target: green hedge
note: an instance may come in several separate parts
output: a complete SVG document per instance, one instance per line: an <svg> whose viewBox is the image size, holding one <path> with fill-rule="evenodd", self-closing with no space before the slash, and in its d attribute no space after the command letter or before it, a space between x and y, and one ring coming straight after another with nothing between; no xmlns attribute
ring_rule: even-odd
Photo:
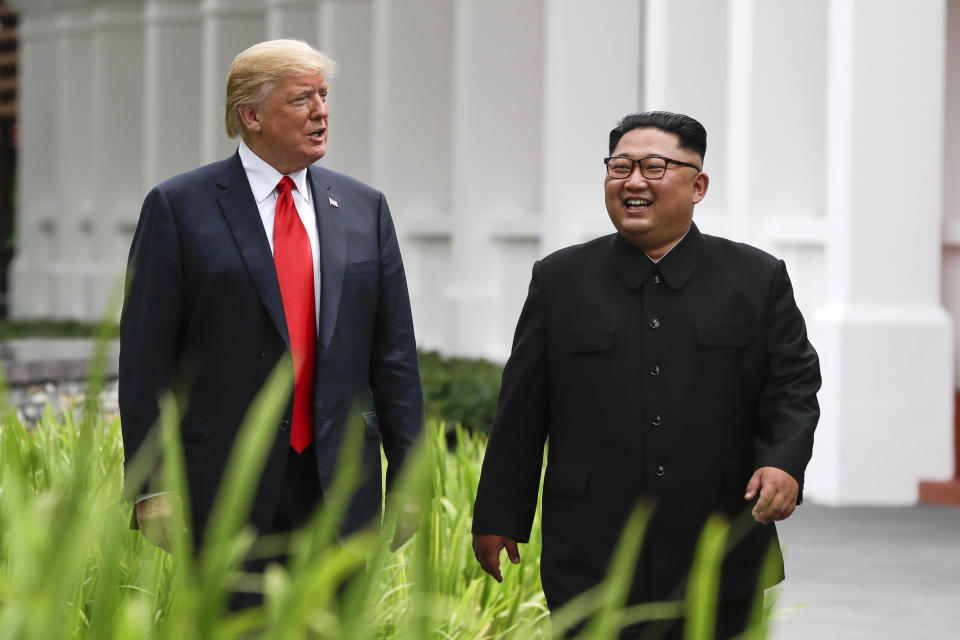
<svg viewBox="0 0 960 640"><path fill-rule="evenodd" d="M495 414L503 367L485 360L442 356L434 351L420 351L419 359L427 416L451 424L459 423L467 430L475 432L489 432Z"/></svg>

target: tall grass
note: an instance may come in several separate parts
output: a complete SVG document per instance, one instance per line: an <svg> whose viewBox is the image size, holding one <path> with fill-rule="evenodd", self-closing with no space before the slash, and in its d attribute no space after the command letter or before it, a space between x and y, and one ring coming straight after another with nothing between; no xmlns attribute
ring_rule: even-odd
<svg viewBox="0 0 960 640"><path fill-rule="evenodd" d="M475 563L470 543L472 507L485 441L456 427L456 446L449 449L446 425L430 420L395 495L390 496L383 531L390 533L404 504L417 504L422 517L418 532L400 551L390 552L390 537L371 530L337 543L334 526L345 505L358 470L343 463L333 490L325 494L325 508L289 542L290 563L270 566L262 579L241 574L240 559L271 541L256 541L244 525L258 469L290 381L277 374L257 400L238 438L225 485L202 548L194 553L184 527L176 527L172 555L159 550L130 528L130 506L122 501L123 454L118 420L108 421L88 402L79 422L70 411L59 418L48 408L35 428L27 429L7 405L0 421L0 639L229 639L233 638L466 639L498 638L524 640L551 637L550 622L539 580L540 534L539 508L530 543L523 548L521 565L505 563L503 584L494 583ZM616 553L610 580L554 619L556 631L571 627L596 612L580 636L592 640L612 638L621 626L646 618L690 614L687 638L710 638L716 591L716 572L727 532L724 523L712 523L704 535L693 593L687 601L622 609L642 536L645 513L636 513ZM183 466L173 400L165 402L155 448L164 452L167 482L182 495ZM233 614L226 611L226 599L237 581L265 592L264 606ZM135 463L130 472L143 474L152 461L146 458ZM357 458L348 451L361 443L347 442L345 461ZM174 501L182 517L188 506Z"/></svg>

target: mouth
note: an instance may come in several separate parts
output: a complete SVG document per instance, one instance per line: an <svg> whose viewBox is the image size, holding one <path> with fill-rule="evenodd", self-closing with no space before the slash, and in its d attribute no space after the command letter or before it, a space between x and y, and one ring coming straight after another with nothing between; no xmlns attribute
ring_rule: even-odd
<svg viewBox="0 0 960 640"><path fill-rule="evenodd" d="M623 201L627 211L636 213L644 211L652 205L652 201L640 198L628 198Z"/></svg>
<svg viewBox="0 0 960 640"><path fill-rule="evenodd" d="M308 137L316 141L320 141L324 139L326 131L324 128L319 130L308 134Z"/></svg>

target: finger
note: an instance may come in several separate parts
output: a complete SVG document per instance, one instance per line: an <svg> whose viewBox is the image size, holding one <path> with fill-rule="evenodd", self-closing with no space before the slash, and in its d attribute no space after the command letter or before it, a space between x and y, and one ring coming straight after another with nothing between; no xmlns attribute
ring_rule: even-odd
<svg viewBox="0 0 960 640"><path fill-rule="evenodd" d="M508 557L513 564L518 564L521 562L521 558L516 541L512 539L508 539L504 541Z"/></svg>
<svg viewBox="0 0 960 640"><path fill-rule="evenodd" d="M748 482L745 493L745 500L753 499L761 485L761 472L757 470Z"/></svg>
<svg viewBox="0 0 960 640"><path fill-rule="evenodd" d="M503 579L499 566L499 548L494 553L486 553L481 561L481 565L485 572L492 576L498 583L502 583Z"/></svg>

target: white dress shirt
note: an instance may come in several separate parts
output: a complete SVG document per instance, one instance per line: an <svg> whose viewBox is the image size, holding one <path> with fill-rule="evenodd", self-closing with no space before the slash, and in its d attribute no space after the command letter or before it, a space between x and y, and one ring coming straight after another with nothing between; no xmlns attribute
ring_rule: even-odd
<svg viewBox="0 0 960 640"><path fill-rule="evenodd" d="M239 155L259 211L271 252L275 251L273 235L275 212L278 196L276 187L284 175L259 157L241 139L239 146ZM315 319L318 328L320 316L320 295L321 291L319 237L313 198L307 178L307 168L289 175L295 186L292 195L296 209L309 238L313 262L315 302Z"/></svg>

